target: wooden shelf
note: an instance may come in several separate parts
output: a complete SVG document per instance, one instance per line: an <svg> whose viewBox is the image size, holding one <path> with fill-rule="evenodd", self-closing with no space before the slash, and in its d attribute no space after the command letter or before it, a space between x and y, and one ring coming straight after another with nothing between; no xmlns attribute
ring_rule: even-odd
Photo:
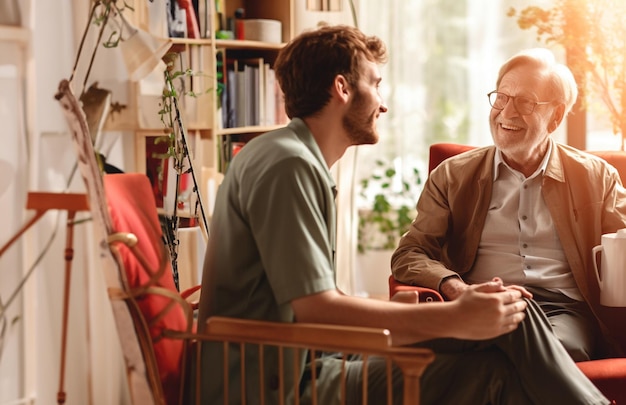
<svg viewBox="0 0 626 405"><path fill-rule="evenodd" d="M141 136L168 136L170 132L166 132L164 128L136 128L132 130L136 135ZM185 131L188 135L192 133L198 133L202 139L211 139L213 130L210 128L201 128L190 127L192 128L185 127Z"/></svg>
<svg viewBox="0 0 626 405"><path fill-rule="evenodd" d="M216 49L241 50L278 50L284 47L285 43L274 43L248 40L222 39L218 39L214 41ZM189 45L204 46L210 46L214 40L205 38L201 39L185 38L170 38L172 51L179 52Z"/></svg>
<svg viewBox="0 0 626 405"><path fill-rule="evenodd" d="M209 38L184 38L170 37L169 39L173 46L174 45L211 45L211 44L213 40Z"/></svg>
<svg viewBox="0 0 626 405"><path fill-rule="evenodd" d="M239 134L258 133L262 133L271 131L286 126L283 124L278 125L262 126L249 126L243 127L227 128L216 130L216 136L223 136Z"/></svg>
<svg viewBox="0 0 626 405"><path fill-rule="evenodd" d="M278 50L284 47L285 43L276 43L264 42L248 40L216 40L216 48L220 49L239 50Z"/></svg>
<svg viewBox="0 0 626 405"><path fill-rule="evenodd" d="M28 44L31 36L29 30L19 26L14 26L0 25L0 41L5 42L15 42L24 45Z"/></svg>

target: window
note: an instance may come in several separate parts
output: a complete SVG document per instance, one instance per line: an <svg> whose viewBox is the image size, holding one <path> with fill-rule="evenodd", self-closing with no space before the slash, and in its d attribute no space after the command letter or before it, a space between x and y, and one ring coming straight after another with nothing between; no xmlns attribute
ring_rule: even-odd
<svg viewBox="0 0 626 405"><path fill-rule="evenodd" d="M546 45L536 41L534 32L521 30L514 19L506 16L510 7L519 9L528 5L528 0L391 0L384 2L373 0L358 0L359 26L365 33L379 36L388 45L389 61L381 70L383 78L381 93L390 110L377 121L381 139L378 145L359 147L356 179L365 177L378 157L385 156L388 160L399 159L404 170L410 170L412 166L418 167L422 173L426 172L429 145L436 142L454 142L485 146L491 142L488 118L490 108L486 94L494 89L499 67L510 56L521 49ZM549 4L549 0L534 0L534 5L543 6ZM556 138L564 141L565 135L562 127Z"/></svg>

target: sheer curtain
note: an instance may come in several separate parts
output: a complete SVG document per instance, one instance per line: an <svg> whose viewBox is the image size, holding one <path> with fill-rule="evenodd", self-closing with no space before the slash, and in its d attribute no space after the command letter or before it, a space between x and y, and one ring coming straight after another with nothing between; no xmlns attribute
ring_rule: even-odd
<svg viewBox="0 0 626 405"><path fill-rule="evenodd" d="M512 54L527 47L544 45L536 42L534 32L520 30L514 18L507 17L506 13L512 7L520 9L529 5L527 0L390 0L386 2L371 0L359 0L359 27L367 33L377 35L385 41L389 50L389 61L382 69L382 94L390 110L380 118L378 126L382 139L377 146L361 148L359 162L365 162L373 154L412 157L426 164L428 144L441 141L451 141L480 145L492 143L488 123L489 107L486 94L495 88L495 82L499 66ZM533 5L544 6L551 2L547 0L534 0Z"/></svg>
<svg viewBox="0 0 626 405"><path fill-rule="evenodd" d="M3 123L3 146L0 151L0 209L3 214L3 225L0 229L0 246L7 242L22 225L22 215L25 202L25 190L28 179L27 154L27 137L23 107L25 100L25 50L21 45L0 43L0 95L0 119ZM21 355L24 349L24 329L22 320L24 316L21 293L10 299L18 288L22 275L21 270L23 262L21 252L23 244L17 243L3 255L0 265L2 269L0 280L0 364L11 364L12 367L0 367L0 404L21 396Z"/></svg>
<svg viewBox="0 0 626 405"><path fill-rule="evenodd" d="M353 197L357 191L358 180L371 172L375 160L382 157L399 162L399 166L407 171L417 166L425 180L429 145L436 142L455 142L476 145L486 145L491 143L488 121L489 107L486 94L494 89L498 68L511 55L524 48L546 45L537 42L533 32L520 30L515 19L506 15L511 6L519 10L529 5L528 0L392 0L383 2L376 0L357 0L358 27L368 34L379 36L388 46L389 60L381 69L382 76L381 93L389 109L377 122L381 139L377 145L357 147L354 152L356 161L350 185ZM351 243L345 243L355 252L357 228L357 205L352 198L350 208L340 209L340 221L352 221ZM354 267L343 269L339 266L340 278L350 290L359 274ZM533 0L532 5L547 7L553 0ZM564 138L564 132L558 132L557 138Z"/></svg>

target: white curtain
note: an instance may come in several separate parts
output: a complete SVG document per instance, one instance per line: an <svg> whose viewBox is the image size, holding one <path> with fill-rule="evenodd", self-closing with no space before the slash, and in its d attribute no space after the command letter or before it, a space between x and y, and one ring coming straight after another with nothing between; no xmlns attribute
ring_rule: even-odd
<svg viewBox="0 0 626 405"><path fill-rule="evenodd" d="M514 19L506 15L511 6L519 10L529 6L528 0L390 0L383 2L376 0L358 0L358 25L365 33L378 36L387 44L389 60L381 69L382 76L381 93L389 110L377 121L381 139L377 145L358 147L353 185L355 194L358 180L369 175L376 159L384 158L399 161L405 170L419 168L423 181L427 175L428 145L437 142L455 142L476 145L491 144L488 122L489 106L486 94L494 88L499 67L509 57L523 48L546 45L536 42L534 32L521 30ZM344 221L356 218L356 206L350 206L350 212L339 212ZM355 285L354 278L361 276L353 267L344 273L353 279L346 285ZM553 0L534 0L532 5L547 6ZM355 249L356 226L353 224L352 243L345 243ZM565 136L560 131L556 138Z"/></svg>
<svg viewBox="0 0 626 405"><path fill-rule="evenodd" d="M24 190L28 181L27 152L27 136L25 128L25 116L23 107L25 99L25 84L24 80L25 60L25 49L15 44L0 44L0 120L3 124L3 145L0 149L0 209L3 216L3 224L0 228L0 245L6 243L22 224L25 200ZM24 313L22 305L22 294L18 293L12 301L11 298L18 289L22 275L22 244L18 243L5 253L0 262L0 404L21 396L20 386L21 382L20 369L23 351L24 331L23 325ZM14 367L1 367L5 364L10 364Z"/></svg>

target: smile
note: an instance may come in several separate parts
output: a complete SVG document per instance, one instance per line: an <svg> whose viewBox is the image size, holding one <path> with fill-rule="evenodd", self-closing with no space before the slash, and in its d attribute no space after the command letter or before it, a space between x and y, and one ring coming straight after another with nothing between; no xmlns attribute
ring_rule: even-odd
<svg viewBox="0 0 626 405"><path fill-rule="evenodd" d="M500 124L501 128L502 128L506 130L517 131L523 129L523 128L517 126L500 123L502 124Z"/></svg>

